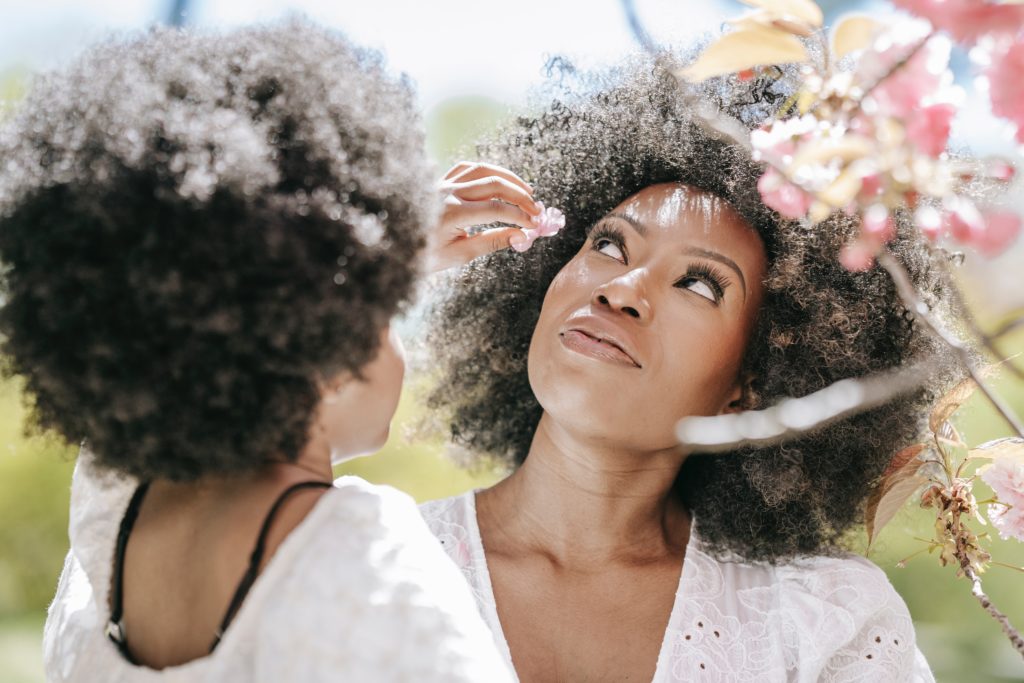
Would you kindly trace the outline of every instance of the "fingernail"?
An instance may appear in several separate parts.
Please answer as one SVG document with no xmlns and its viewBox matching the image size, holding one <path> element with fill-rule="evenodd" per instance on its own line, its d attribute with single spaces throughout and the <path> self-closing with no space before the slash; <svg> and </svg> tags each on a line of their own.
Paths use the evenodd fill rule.
<svg viewBox="0 0 1024 683">
<path fill-rule="evenodd" d="M 511 235 L 509 242 L 512 249 L 521 253 L 527 251 L 534 241 L 522 233 Z"/>
</svg>

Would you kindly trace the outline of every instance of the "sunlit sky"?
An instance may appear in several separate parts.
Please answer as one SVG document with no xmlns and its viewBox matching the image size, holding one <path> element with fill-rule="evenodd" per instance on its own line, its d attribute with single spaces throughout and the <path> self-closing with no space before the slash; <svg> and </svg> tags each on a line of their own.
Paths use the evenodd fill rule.
<svg viewBox="0 0 1024 683">
<path fill-rule="evenodd" d="M 187 21 L 195 25 L 224 27 L 273 19 L 295 11 L 342 30 L 358 43 L 384 50 L 393 69 L 408 73 L 416 83 L 421 103 L 426 111 L 445 98 L 468 94 L 481 95 L 515 106 L 523 103 L 530 86 L 542 82 L 544 65 L 552 55 L 568 55 L 579 67 L 610 64 L 637 50 L 620 0 L 518 0 L 511 2 L 471 0 L 190 0 Z M 0 0 L 0 73 L 12 68 L 43 69 L 58 65 L 112 30 L 133 30 L 168 20 L 174 0 Z M 650 32 L 660 43 L 684 44 L 705 33 L 719 31 L 725 20 L 740 13 L 744 7 L 736 0 L 634 0 L 639 15 Z M 985 97 L 970 99 L 954 127 L 953 144 L 971 147 L 976 152 L 1005 152 L 1012 147 L 1007 127 L 989 116 Z M 890 5 L 879 0 L 820 0 L 830 23 L 848 11 L 892 12 Z"/>
</svg>

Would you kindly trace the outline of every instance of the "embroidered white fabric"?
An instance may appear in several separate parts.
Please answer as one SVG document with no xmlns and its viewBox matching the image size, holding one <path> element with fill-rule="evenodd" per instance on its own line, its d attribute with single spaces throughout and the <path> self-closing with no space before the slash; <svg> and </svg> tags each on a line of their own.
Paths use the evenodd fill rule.
<svg viewBox="0 0 1024 683">
<path fill-rule="evenodd" d="M 163 682 L 402 681 L 509 681 L 508 669 L 492 643 L 460 575 L 427 530 L 411 498 L 390 487 L 375 486 L 355 477 L 341 477 L 277 549 L 251 590 L 216 650 L 211 655 L 159 671 L 129 664 L 103 632 L 109 615 L 108 598 L 116 538 L 121 520 L 137 482 L 100 472 L 85 454 L 77 464 L 72 483 L 70 533 L 71 547 L 44 630 L 44 660 L 48 682 Z"/>
<path fill-rule="evenodd" d="M 868 560 L 851 554 L 838 558 L 812 558 L 778 566 L 738 561 L 719 561 L 703 551 L 696 529 L 692 530 L 670 619 L 662 643 L 653 682 L 688 681 L 716 682 L 757 681 L 900 683 L 932 683 L 934 679 L 925 658 L 916 647 L 914 629 L 908 610 L 882 571 Z M 426 504 L 419 507 L 428 525 L 453 560 L 461 568 L 499 648 L 511 668 L 514 663 L 499 620 L 476 516 L 474 492 Z"/>
</svg>

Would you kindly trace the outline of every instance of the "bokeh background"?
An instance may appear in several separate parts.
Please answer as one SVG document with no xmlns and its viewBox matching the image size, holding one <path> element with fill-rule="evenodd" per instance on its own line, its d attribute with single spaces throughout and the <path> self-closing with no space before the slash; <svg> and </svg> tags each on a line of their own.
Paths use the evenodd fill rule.
<svg viewBox="0 0 1024 683">
<path fill-rule="evenodd" d="M 269 20 L 297 11 L 342 31 L 357 42 L 384 50 L 393 69 L 408 73 L 416 83 L 427 126 L 429 150 L 441 173 L 454 159 L 472 154 L 472 141 L 518 112 L 528 110 L 543 99 L 535 90 L 544 80 L 546 63 L 555 55 L 564 55 L 583 68 L 611 64 L 637 49 L 619 0 L 520 0 L 512 4 L 471 0 L 245 0 L 34 0 L 0 0 L 0 118 L 12 108 L 38 71 L 57 67 L 112 31 L 133 31 L 161 23 L 222 27 Z M 67 546 L 67 505 L 75 448 L 52 438 L 26 433 L 20 382 L 0 382 L 0 682 L 35 683 L 42 681 L 41 629 Z M 926 553 L 899 569 L 896 562 L 921 549 L 932 532 L 929 512 L 907 508 L 886 529 L 869 556 L 884 569 L 909 606 L 916 623 L 919 642 L 939 681 L 1023 681 L 1024 663 L 970 594 L 969 585 Z M 462 471 L 445 459 L 443 442 L 407 435 L 422 415 L 411 390 L 401 404 L 392 438 L 380 454 L 348 463 L 337 470 L 395 486 L 424 501 L 495 482 L 500 473 Z M 1024 307 L 1024 243 L 991 262 L 969 254 L 961 274 L 962 285 L 983 326 L 993 327 L 1010 311 Z M 725 19 L 737 15 L 743 6 L 732 0 L 636 0 L 636 13 L 655 39 L 664 44 L 686 44 L 720 28 Z M 1023 161 L 1005 126 L 990 116 L 985 98 L 975 93 L 967 55 L 954 52 L 954 71 L 969 95 L 954 128 L 954 145 L 979 153 L 997 153 Z M 983 578 L 991 597 L 1018 626 L 1024 627 L 1024 572 L 995 566 Z M 955 417 L 960 429 L 971 445 L 1008 434 L 1008 427 L 976 396 Z M 882 2 L 820 0 L 829 24 L 848 11 L 893 12 Z M 1020 415 L 1024 410 L 1024 383 L 1005 372 L 994 385 Z M 994 558 L 1011 565 L 1024 567 L 1024 544 L 992 540 Z M 1024 331 L 1002 344 L 1005 355 L 1024 351 Z M 1024 197 L 1018 188 L 1007 200 L 1024 212 Z M 415 314 L 402 327 L 415 333 Z"/>
</svg>

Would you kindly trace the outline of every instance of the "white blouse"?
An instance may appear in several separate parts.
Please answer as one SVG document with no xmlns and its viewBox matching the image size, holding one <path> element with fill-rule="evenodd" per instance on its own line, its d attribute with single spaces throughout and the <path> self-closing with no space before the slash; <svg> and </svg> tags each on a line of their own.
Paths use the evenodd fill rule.
<svg viewBox="0 0 1024 683">
<path fill-rule="evenodd" d="M 355 477 L 341 477 L 279 546 L 256 581 L 215 651 L 206 657 L 159 671 L 129 664 L 103 632 L 109 616 L 108 599 L 116 539 L 121 519 L 138 482 L 100 472 L 85 454 L 79 458 L 72 484 L 70 531 L 71 547 L 44 630 L 44 660 L 48 682 L 199 682 L 368 681 L 449 682 L 509 681 L 510 677 L 460 575 L 427 530 L 411 498 L 390 487 L 375 486 Z"/>
<path fill-rule="evenodd" d="M 909 611 L 882 571 L 867 559 L 850 554 L 838 558 L 816 557 L 776 566 L 739 561 L 719 561 L 703 551 L 693 523 L 672 611 L 660 650 L 653 683 L 676 681 L 795 681 L 932 683 L 935 679 L 917 645 Z M 477 600 L 477 604 L 510 668 L 514 662 L 499 620 L 476 515 L 474 492 L 425 504 L 420 509 L 428 525 L 453 560 L 460 566 Z"/>
</svg>

